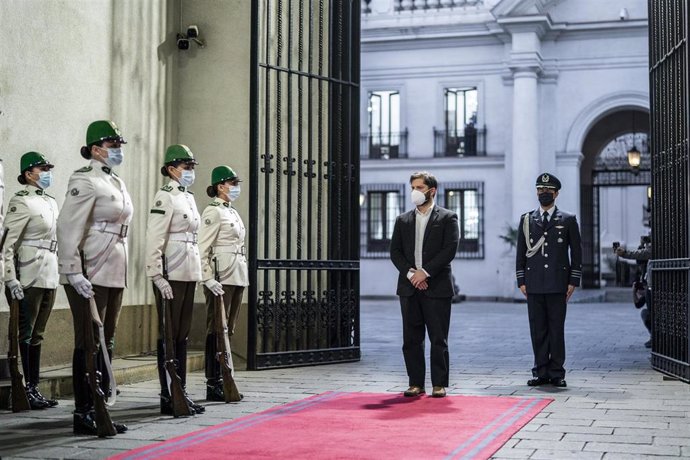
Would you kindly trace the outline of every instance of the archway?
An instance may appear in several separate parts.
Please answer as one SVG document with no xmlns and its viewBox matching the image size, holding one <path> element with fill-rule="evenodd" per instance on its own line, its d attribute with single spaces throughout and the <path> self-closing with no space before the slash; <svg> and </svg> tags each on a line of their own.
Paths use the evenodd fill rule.
<svg viewBox="0 0 690 460">
<path fill-rule="evenodd" d="M 630 247 L 635 248 L 640 235 L 647 233 L 644 226 L 648 223 L 647 188 L 651 181 L 651 159 L 647 144 L 647 136 L 649 129 L 649 116 L 646 109 L 622 107 L 600 118 L 588 131 L 582 145 L 583 160 L 580 171 L 581 197 L 581 227 L 583 243 L 583 288 L 598 288 L 603 286 L 602 277 L 614 271 L 615 258 L 607 256 L 613 252 L 610 248 L 612 241 L 623 241 Z M 627 151 L 634 146 L 642 152 L 642 162 L 639 169 L 635 170 L 628 164 Z"/>
</svg>

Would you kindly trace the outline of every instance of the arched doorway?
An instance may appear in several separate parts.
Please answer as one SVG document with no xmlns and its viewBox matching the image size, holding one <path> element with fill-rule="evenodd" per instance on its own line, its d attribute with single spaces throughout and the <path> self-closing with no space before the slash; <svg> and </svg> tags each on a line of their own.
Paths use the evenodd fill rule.
<svg viewBox="0 0 690 460">
<path fill-rule="evenodd" d="M 622 107 L 600 118 L 588 131 L 582 146 L 583 160 L 580 172 L 581 194 L 581 225 L 583 244 L 583 288 L 598 288 L 610 281 L 615 270 L 615 258 L 610 248 L 613 241 L 621 241 L 630 248 L 636 248 L 640 236 L 647 233 L 648 215 L 647 188 L 651 181 L 651 159 L 647 143 L 649 127 L 649 116 L 646 110 L 634 107 Z M 626 153 L 634 146 L 641 152 L 641 164 L 637 170 L 630 167 Z"/>
</svg>

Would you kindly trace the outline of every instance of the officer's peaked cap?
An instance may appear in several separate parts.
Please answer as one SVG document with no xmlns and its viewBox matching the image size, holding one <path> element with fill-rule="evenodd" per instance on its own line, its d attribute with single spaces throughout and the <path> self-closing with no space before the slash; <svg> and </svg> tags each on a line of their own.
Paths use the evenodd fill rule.
<svg viewBox="0 0 690 460">
<path fill-rule="evenodd" d="M 241 182 L 241 180 L 233 169 L 228 166 L 222 165 L 214 168 L 211 175 L 211 180 L 212 186 L 226 181 L 232 181 L 236 180 Z"/>
<path fill-rule="evenodd" d="M 99 120 L 93 122 L 88 126 L 86 136 L 86 145 L 89 146 L 102 141 L 111 140 L 115 140 L 124 144 L 126 142 L 117 126 L 113 121 L 107 120 Z"/>
<path fill-rule="evenodd" d="M 188 146 L 181 144 L 175 144 L 169 146 L 166 150 L 164 159 L 164 163 L 168 164 L 176 162 L 181 162 L 198 164 L 191 150 Z"/>
<path fill-rule="evenodd" d="M 536 182 L 536 188 L 551 188 L 557 190 L 561 190 L 561 183 L 559 179 L 555 176 L 549 173 L 542 173 L 537 177 Z"/>
<path fill-rule="evenodd" d="M 20 162 L 20 168 L 21 174 L 28 170 L 36 166 L 48 166 L 51 168 L 55 166 L 48 161 L 44 155 L 38 152 L 31 151 L 22 155 Z"/>
</svg>

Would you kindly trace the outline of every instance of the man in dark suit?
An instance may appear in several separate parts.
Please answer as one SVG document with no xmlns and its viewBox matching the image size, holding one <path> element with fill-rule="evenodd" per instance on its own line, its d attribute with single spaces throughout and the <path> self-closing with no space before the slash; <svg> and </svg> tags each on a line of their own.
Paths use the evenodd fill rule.
<svg viewBox="0 0 690 460">
<path fill-rule="evenodd" d="M 517 285 L 527 298 L 530 330 L 534 356 L 533 378 L 526 383 L 530 386 L 537 386 L 549 383 L 557 387 L 566 387 L 564 363 L 565 357 L 564 326 L 567 302 L 580 282 L 582 254 L 580 230 L 575 216 L 560 210 L 554 205 L 562 183 L 553 175 L 544 173 L 537 178 L 536 185 L 540 207 L 522 216 L 518 228 L 516 267 Z"/>
<path fill-rule="evenodd" d="M 449 368 L 448 337 L 451 303 L 454 290 L 450 265 L 457 251 L 459 236 L 458 218 L 456 214 L 435 204 L 438 180 L 429 172 L 416 172 L 410 177 L 411 199 L 416 208 L 397 217 L 395 224 L 390 247 L 391 260 L 399 271 L 397 294 L 400 299 L 403 324 L 403 353 L 409 380 L 409 388 L 404 392 L 405 396 L 418 396 L 425 393 L 425 358 L 424 354 L 425 334 L 428 330 L 431 346 L 430 359 L 431 363 L 432 397 L 445 397 L 449 379 Z"/>
</svg>

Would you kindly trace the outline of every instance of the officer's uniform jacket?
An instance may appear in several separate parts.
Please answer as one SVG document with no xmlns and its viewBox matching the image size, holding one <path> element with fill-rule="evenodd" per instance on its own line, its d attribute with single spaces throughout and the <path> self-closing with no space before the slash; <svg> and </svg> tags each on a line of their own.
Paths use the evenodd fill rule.
<svg viewBox="0 0 690 460">
<path fill-rule="evenodd" d="M 202 277 L 203 281 L 215 278 L 215 272 L 214 259 L 216 259 L 221 283 L 226 285 L 243 286 L 248 286 L 248 273 L 245 248 L 244 243 L 246 231 L 240 216 L 236 209 L 229 203 L 220 198 L 215 198 L 203 211 L 199 236 L 199 248 L 201 256 Z"/>
<path fill-rule="evenodd" d="M 126 288 L 128 256 L 127 234 L 133 211 L 132 201 L 124 183 L 111 169 L 98 161 L 92 160 L 88 166 L 75 171 L 70 178 L 64 202 L 57 226 L 57 236 L 59 248 L 58 259 L 61 284 L 67 284 L 66 274 L 82 273 L 80 250 L 85 254 L 87 276 L 92 284 L 105 287 Z"/>
<path fill-rule="evenodd" d="M 525 285 L 528 294 L 544 294 L 567 293 L 568 285 L 579 286 L 582 274 L 582 253 L 581 240 L 579 228 L 575 215 L 555 209 L 545 228 L 542 221 L 541 208 L 523 215 L 518 226 L 516 268 L 517 286 Z M 543 244 L 528 258 L 528 250 L 540 244 L 543 235 Z M 528 235 L 524 230 L 524 219 L 528 219 Z"/>
<path fill-rule="evenodd" d="M 146 274 L 150 277 L 163 274 L 162 255 L 165 255 L 169 280 L 178 281 L 193 282 L 202 280 L 201 266 L 198 242 L 198 233 L 200 218 L 193 194 L 173 180 L 156 192 L 149 216 L 147 228 L 146 261 Z"/>
<path fill-rule="evenodd" d="M 7 234 L 2 254 L 5 270 L 3 276 L 4 282 L 19 279 L 24 288 L 34 288 L 55 289 L 59 285 L 57 253 L 56 226 L 58 215 L 58 206 L 54 198 L 35 186 L 27 185 L 24 189 L 18 192 L 10 199 L 5 224 Z M 15 265 L 15 255 L 19 271 L 19 277 Z"/>
<path fill-rule="evenodd" d="M 4 228 L 3 224 L 4 214 L 5 216 L 4 209 L 5 209 L 4 204 L 5 183 L 4 178 L 4 168 L 2 160 L 0 158 L 0 228 Z M 0 256 L 0 270 L 4 274 L 3 260 Z"/>
</svg>

